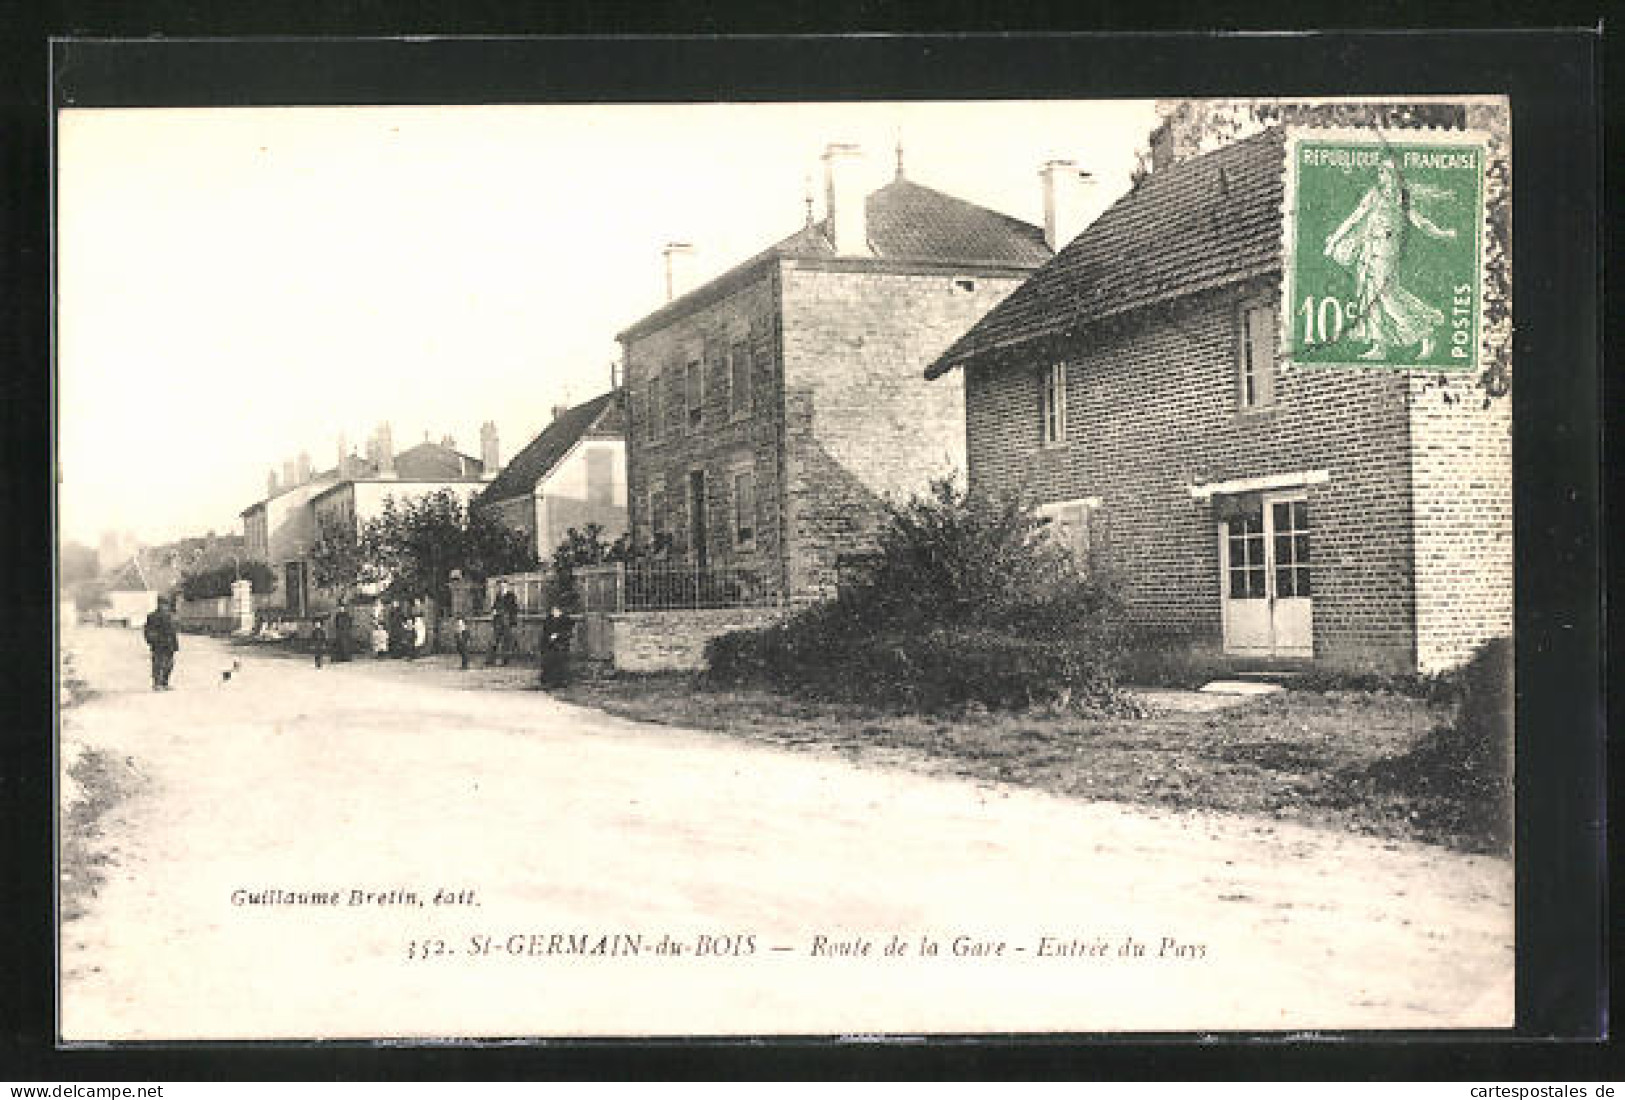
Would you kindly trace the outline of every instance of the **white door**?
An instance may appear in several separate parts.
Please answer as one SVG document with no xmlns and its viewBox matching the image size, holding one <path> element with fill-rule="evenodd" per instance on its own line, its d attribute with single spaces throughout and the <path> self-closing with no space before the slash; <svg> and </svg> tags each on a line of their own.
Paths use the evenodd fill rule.
<svg viewBox="0 0 1625 1100">
<path fill-rule="evenodd" d="M 1313 655 L 1308 507 L 1303 493 L 1276 493 L 1251 498 L 1219 526 L 1225 651 L 1244 655 L 1308 657 Z"/>
</svg>

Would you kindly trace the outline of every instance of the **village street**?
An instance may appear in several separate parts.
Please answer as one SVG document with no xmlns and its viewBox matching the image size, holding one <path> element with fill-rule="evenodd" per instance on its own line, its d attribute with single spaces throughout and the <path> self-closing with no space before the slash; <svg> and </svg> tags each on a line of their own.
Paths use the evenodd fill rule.
<svg viewBox="0 0 1625 1100">
<path fill-rule="evenodd" d="M 64 641 L 93 695 L 64 712 L 63 754 L 91 801 L 120 792 L 86 837 L 105 879 L 61 931 L 64 1038 L 237 1038 L 1285 1029 L 1510 1025 L 1512 1008 L 1511 867 L 1506 861 L 1238 816 L 1169 813 L 882 769 L 617 719 L 550 700 L 516 670 L 457 670 L 448 658 L 328 666 L 193 636 L 184 637 L 171 693 L 150 692 L 140 632 L 82 627 Z"/>
</svg>

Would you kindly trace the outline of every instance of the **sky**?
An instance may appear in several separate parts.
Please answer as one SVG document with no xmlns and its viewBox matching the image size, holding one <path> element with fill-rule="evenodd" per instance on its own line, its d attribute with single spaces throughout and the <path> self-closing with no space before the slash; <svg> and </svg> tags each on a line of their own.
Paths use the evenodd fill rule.
<svg viewBox="0 0 1625 1100">
<path fill-rule="evenodd" d="M 341 434 L 356 449 L 387 420 L 398 452 L 428 437 L 454 436 L 460 450 L 478 457 L 480 424 L 495 421 L 505 461 L 544 427 L 555 404 L 583 402 L 609 388 L 618 332 L 663 303 L 661 247 L 675 240 L 694 244 L 698 280 L 719 274 L 803 225 L 809 189 L 823 217 L 822 149 L 831 141 L 859 144 L 871 189 L 891 179 L 900 140 L 908 178 L 1041 226 L 1040 164 L 1070 158 L 1091 175 L 1096 210 L 1120 196 L 1155 116 L 1151 101 L 977 103 L 139 109 L 64 110 L 59 118 L 57 231 L 59 528 L 61 537 L 95 545 L 102 530 L 130 531 L 147 543 L 240 529 L 239 512 L 264 496 L 267 472 L 307 451 L 317 471 L 334 466 Z"/>
</svg>

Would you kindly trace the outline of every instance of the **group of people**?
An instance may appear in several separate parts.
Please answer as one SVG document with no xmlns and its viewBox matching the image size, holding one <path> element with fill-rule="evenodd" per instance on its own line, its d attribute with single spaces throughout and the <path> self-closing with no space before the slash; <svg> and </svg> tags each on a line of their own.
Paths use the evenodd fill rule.
<svg viewBox="0 0 1625 1100">
<path fill-rule="evenodd" d="M 359 632 L 357 616 L 346 602 L 341 602 L 331 616 L 331 633 L 325 615 L 311 619 L 314 666 L 321 669 L 329 658 L 335 663 L 351 661 L 354 644 L 362 642 L 375 658 L 391 657 L 412 659 L 429 652 L 428 622 L 421 605 L 403 600 L 386 605 L 379 600 L 367 617 L 371 626 Z M 540 623 L 540 679 L 544 686 L 559 686 L 569 681 L 569 658 L 574 621 L 562 608 L 554 604 Z M 166 597 L 146 619 L 143 633 L 150 650 L 153 691 L 167 690 L 179 643 L 171 603 Z M 505 666 L 521 655 L 520 607 L 517 599 L 506 583 L 499 583 L 492 609 L 493 642 L 486 664 Z M 471 629 L 466 619 L 458 616 L 453 625 L 453 638 L 461 669 L 469 669 L 472 646 Z"/>
<path fill-rule="evenodd" d="M 415 658 L 428 652 L 428 628 L 425 613 L 415 602 L 400 600 L 386 605 L 381 601 L 375 603 L 368 617 L 371 625 L 358 637 L 356 616 L 347 603 L 341 601 L 332 615 L 332 629 L 329 635 L 326 616 L 312 618 L 312 647 L 315 665 L 320 669 L 329 655 L 334 663 L 350 661 L 353 647 L 358 643 L 375 658 Z"/>
</svg>

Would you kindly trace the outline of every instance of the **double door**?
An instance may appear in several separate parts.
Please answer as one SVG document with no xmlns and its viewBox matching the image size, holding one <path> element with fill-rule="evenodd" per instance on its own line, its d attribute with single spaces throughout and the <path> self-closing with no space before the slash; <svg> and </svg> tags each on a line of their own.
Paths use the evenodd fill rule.
<svg viewBox="0 0 1625 1100">
<path fill-rule="evenodd" d="M 1304 493 L 1257 493 L 1230 501 L 1226 518 L 1218 523 L 1225 651 L 1239 655 L 1313 657 L 1309 509 Z"/>
</svg>

